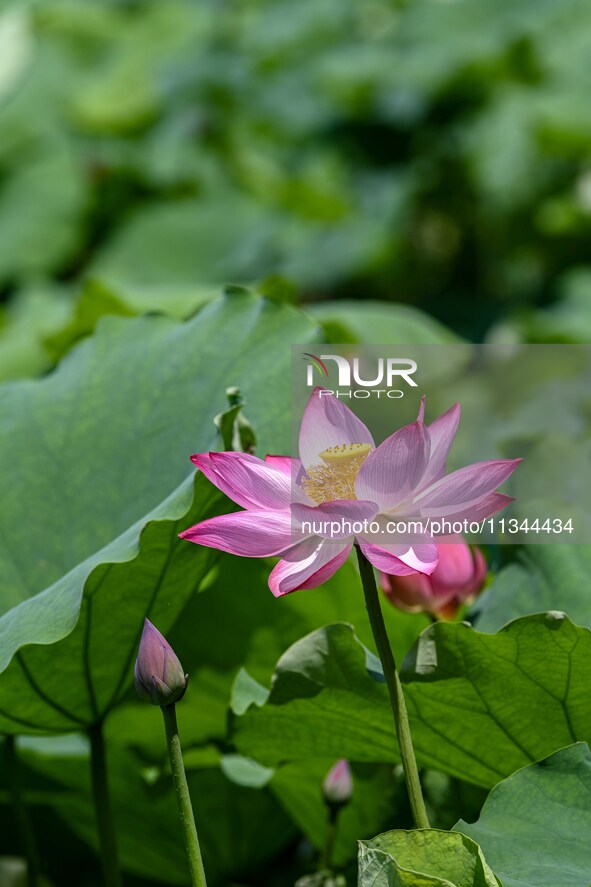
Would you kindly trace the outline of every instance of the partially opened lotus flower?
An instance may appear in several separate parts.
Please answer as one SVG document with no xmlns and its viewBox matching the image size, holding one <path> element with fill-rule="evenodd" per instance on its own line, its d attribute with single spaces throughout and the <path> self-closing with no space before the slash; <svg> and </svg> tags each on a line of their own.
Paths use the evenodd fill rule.
<svg viewBox="0 0 591 887">
<path fill-rule="evenodd" d="M 487 566 L 483 555 L 478 547 L 471 548 L 461 536 L 454 536 L 439 546 L 439 559 L 435 570 L 429 575 L 417 573 L 407 576 L 394 576 L 384 573 L 380 575 L 381 585 L 390 602 L 401 609 L 413 612 L 426 612 L 442 618 L 453 618 L 460 606 L 472 600 L 482 588 L 487 574 Z"/>
<path fill-rule="evenodd" d="M 277 556 L 281 558 L 270 574 L 269 585 L 275 596 L 323 584 L 347 559 L 354 543 L 377 569 L 390 575 L 431 574 L 438 563 L 438 547 L 431 533 L 414 534 L 412 540 L 393 543 L 385 528 L 389 521 L 432 520 L 481 521 L 497 512 L 513 499 L 495 491 L 514 470 L 521 459 L 494 460 L 472 464 L 445 476 L 445 463 L 458 426 L 460 411 L 458 403 L 428 426 L 424 422 L 424 400 L 416 421 L 398 430 L 377 447 L 368 428 L 345 404 L 317 387 L 312 394 L 304 412 L 299 435 L 299 460 L 284 456 L 267 456 L 264 461 L 251 455 L 235 452 L 194 454 L 191 459 L 203 473 L 244 510 L 208 519 L 180 534 L 183 539 L 239 555 L 254 557 Z M 352 532 L 351 528 L 370 525 L 371 529 Z"/>
</svg>

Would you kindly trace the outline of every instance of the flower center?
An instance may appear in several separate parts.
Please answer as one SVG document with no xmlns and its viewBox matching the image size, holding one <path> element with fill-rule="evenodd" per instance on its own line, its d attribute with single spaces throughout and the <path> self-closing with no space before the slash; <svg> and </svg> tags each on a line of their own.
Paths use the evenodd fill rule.
<svg viewBox="0 0 591 887">
<path fill-rule="evenodd" d="M 371 445 L 366 443 L 351 443 L 328 448 L 319 454 L 324 464 L 310 466 L 301 482 L 301 486 L 310 498 L 319 504 L 336 499 L 356 499 L 354 487 L 355 480 L 362 465 L 372 449 Z"/>
</svg>

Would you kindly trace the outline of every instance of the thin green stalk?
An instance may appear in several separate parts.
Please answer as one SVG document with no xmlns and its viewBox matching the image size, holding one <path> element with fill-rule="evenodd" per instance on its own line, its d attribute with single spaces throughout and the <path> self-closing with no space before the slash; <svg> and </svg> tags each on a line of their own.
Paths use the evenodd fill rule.
<svg viewBox="0 0 591 887">
<path fill-rule="evenodd" d="M 12 808 L 20 834 L 27 863 L 27 879 L 28 887 L 36 887 L 39 883 L 40 866 L 34 833 L 28 810 L 24 800 L 22 780 L 22 774 L 15 737 L 9 734 L 5 740 L 8 786 Z"/>
<path fill-rule="evenodd" d="M 322 860 L 322 868 L 327 871 L 332 871 L 332 861 L 336 836 L 337 822 L 339 813 L 339 809 L 333 805 L 329 805 L 328 809 L 329 815 L 327 827 L 325 845 Z"/>
<path fill-rule="evenodd" d="M 92 786 L 101 857 L 105 887 L 123 887 L 118 862 L 116 839 L 112 815 L 107 773 L 104 737 L 101 722 L 88 730 L 91 748 L 91 768 Z"/>
<path fill-rule="evenodd" d="M 181 822 L 183 829 L 192 883 L 193 887 L 207 887 L 205 874 L 189 791 L 186 776 L 179 737 L 176 714 L 176 705 L 161 706 L 163 714 L 174 788 L 176 793 Z"/>
<path fill-rule="evenodd" d="M 414 822 L 417 828 L 430 828 L 422 793 L 403 690 L 386 630 L 373 568 L 358 546 L 356 547 L 360 573 L 369 619 L 388 689 L 409 799 Z"/>
</svg>

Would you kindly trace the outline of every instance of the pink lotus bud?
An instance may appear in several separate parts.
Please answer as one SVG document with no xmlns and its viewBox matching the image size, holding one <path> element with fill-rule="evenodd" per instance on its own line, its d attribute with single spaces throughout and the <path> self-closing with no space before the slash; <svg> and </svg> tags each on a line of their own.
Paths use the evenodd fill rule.
<svg viewBox="0 0 591 887">
<path fill-rule="evenodd" d="M 134 676 L 136 691 L 141 698 L 155 705 L 164 706 L 170 705 L 179 701 L 185 693 L 189 677 L 185 673 L 178 658 L 166 640 L 148 619 L 145 618 L 143 631 L 134 671 Z"/>
<path fill-rule="evenodd" d="M 452 618 L 462 604 L 473 600 L 482 588 L 487 574 L 487 566 L 483 555 L 478 547 L 471 548 L 461 536 L 448 537 L 451 541 L 438 545 L 439 561 L 431 576 L 418 573 L 402 576 L 395 576 L 382 573 L 380 577 L 382 588 L 393 605 L 410 612 L 427 612 L 442 618 Z"/>
<path fill-rule="evenodd" d="M 346 805 L 351 799 L 353 788 L 353 783 L 352 776 L 349 764 L 346 759 L 339 759 L 329 771 L 324 779 L 322 788 L 324 799 L 329 806 L 338 807 Z"/>
</svg>

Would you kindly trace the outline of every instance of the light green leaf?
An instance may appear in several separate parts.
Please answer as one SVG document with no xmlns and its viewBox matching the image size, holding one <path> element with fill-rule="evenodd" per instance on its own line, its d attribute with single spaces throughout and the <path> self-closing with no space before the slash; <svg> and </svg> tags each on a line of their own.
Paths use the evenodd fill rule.
<svg viewBox="0 0 591 887">
<path fill-rule="evenodd" d="M 591 682 L 591 631 L 573 625 L 563 614 L 549 613 L 516 620 L 496 635 L 481 634 L 464 624 L 438 624 L 424 631 L 401 668 L 417 756 L 422 764 L 488 788 L 514 771 L 571 742 L 591 738 L 591 707 L 588 700 L 588 687 Z M 235 738 L 240 751 L 270 765 L 280 760 L 293 760 L 323 756 L 361 761 L 396 761 L 398 756 L 385 686 L 370 677 L 367 667 L 368 653 L 357 640 L 350 625 L 333 625 L 312 633 L 288 649 L 277 665 L 268 702 L 261 708 L 252 707 L 235 722 Z"/>
<path fill-rule="evenodd" d="M 478 821 L 472 824 L 461 821 L 454 827 L 479 842 L 489 862 L 503 881 L 504 887 L 572 887 L 589 887 L 591 873 L 591 756 L 587 744 L 579 743 L 558 751 L 546 759 L 520 770 L 493 789 L 483 807 Z"/>
<path fill-rule="evenodd" d="M 0 12 L 0 102 L 10 95 L 30 62 L 33 48 L 29 17 L 25 8 L 19 8 L 16 4 Z"/>
<path fill-rule="evenodd" d="M 503 887 L 486 863 L 478 844 L 462 834 L 431 829 L 414 831 L 395 830 L 381 835 L 368 842 L 360 842 L 359 857 L 359 887 Z"/>
<path fill-rule="evenodd" d="M 131 282 L 151 285 L 188 285 L 196 279 L 219 284 L 228 279 L 251 279 L 264 270 L 263 254 L 274 236 L 272 219 L 264 208 L 241 192 L 227 190 L 212 197 L 155 203 L 132 216 L 97 256 L 91 270 L 97 277 L 112 281 L 115 287 L 123 288 Z"/>
<path fill-rule="evenodd" d="M 191 316 L 207 302 L 212 300 L 216 294 L 214 288 L 194 286 L 178 287 L 171 286 L 129 285 L 122 287 L 112 287 L 100 280 L 90 279 L 85 283 L 76 300 L 67 322 L 44 338 L 44 347 L 55 363 L 78 341 L 93 333 L 100 318 L 106 315 L 130 316 L 152 312 L 164 314 L 180 320 Z"/>
<path fill-rule="evenodd" d="M 269 691 L 255 680 L 244 668 L 240 668 L 232 687 L 231 704 L 232 711 L 237 715 L 241 715 L 249 708 L 251 704 L 262 705 L 267 701 L 269 695 Z"/>
<path fill-rule="evenodd" d="M 310 313 L 323 324 L 329 341 L 334 342 L 412 344 L 447 344 L 461 341 L 458 336 L 427 314 L 411 306 L 374 301 L 333 300 L 314 304 L 309 307 Z"/>
<path fill-rule="evenodd" d="M 589 598 L 589 578 L 591 574 L 591 545 L 552 545 L 541 544 L 528 546 L 520 552 L 518 561 L 509 565 L 498 574 L 491 585 L 475 604 L 469 618 L 475 622 L 478 631 L 495 632 L 512 619 L 554 608 L 564 611 L 577 624 L 591 628 L 591 610 Z"/>
<path fill-rule="evenodd" d="M 42 152 L 26 165 L 18 166 L 0 186 L 0 280 L 21 280 L 57 270 L 72 258 L 80 244 L 83 234 L 80 222 L 84 210 L 85 188 L 84 175 L 60 137 L 46 144 Z"/>
<path fill-rule="evenodd" d="M 8 304 L 0 317 L 0 380 L 23 378 L 39 375 L 52 367 L 52 361 L 44 345 L 45 337 L 52 335 L 64 325 L 70 312 L 70 303 L 67 292 L 59 288 L 49 287 L 31 287 L 20 291 Z"/>
<path fill-rule="evenodd" d="M 166 633 L 211 565 L 212 553 L 177 539 L 177 532 L 220 507 L 220 494 L 199 475 L 194 507 L 190 453 L 208 448 L 217 438 L 213 418 L 225 402 L 225 388 L 239 380 L 249 404 L 249 415 L 264 451 L 277 448 L 289 451 L 289 428 L 284 420 L 284 402 L 289 396 L 288 343 L 315 335 L 315 327 L 299 311 L 244 294 L 217 301 L 185 325 L 158 316 L 135 319 L 106 318 L 93 338 L 73 351 L 54 374 L 41 381 L 8 384 L 0 392 L 3 420 L 0 432 L 0 455 L 9 470 L 2 473 L 0 640 L 0 729 L 54 731 L 75 729 L 97 720 L 116 703 L 128 685 L 143 618 L 148 614 Z"/>
<path fill-rule="evenodd" d="M 264 767 L 252 759 L 246 758 L 239 755 L 229 754 L 222 757 L 220 761 L 221 770 L 228 779 L 238 785 L 254 788 L 262 788 L 269 783 L 272 778 L 274 773 L 274 769 Z"/>
</svg>

